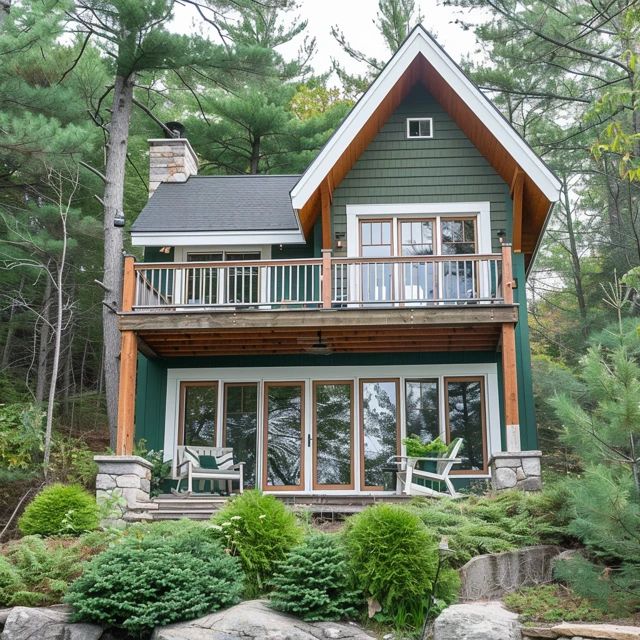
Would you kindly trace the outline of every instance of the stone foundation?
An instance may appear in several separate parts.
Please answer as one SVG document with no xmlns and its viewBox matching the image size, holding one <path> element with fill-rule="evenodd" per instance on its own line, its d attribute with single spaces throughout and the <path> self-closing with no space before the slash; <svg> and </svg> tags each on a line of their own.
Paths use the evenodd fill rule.
<svg viewBox="0 0 640 640">
<path fill-rule="evenodd" d="M 500 452 L 493 454 L 490 464 L 492 486 L 494 490 L 498 491 L 516 488 L 526 491 L 538 491 L 542 490 L 541 469 L 541 451 L 521 451 L 519 452 Z"/>
<path fill-rule="evenodd" d="M 108 504 L 108 514 L 101 523 L 103 527 L 115 526 L 121 527 L 131 522 L 151 520 L 151 511 L 159 507 L 150 499 L 151 463 L 138 456 L 95 456 L 94 460 L 98 466 L 98 473 L 96 479 L 96 497 L 98 504 Z"/>
</svg>

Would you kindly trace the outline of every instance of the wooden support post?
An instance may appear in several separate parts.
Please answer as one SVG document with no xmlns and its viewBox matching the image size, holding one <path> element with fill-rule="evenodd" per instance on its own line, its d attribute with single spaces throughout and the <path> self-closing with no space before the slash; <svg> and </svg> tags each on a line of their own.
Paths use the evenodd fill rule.
<svg viewBox="0 0 640 640">
<path fill-rule="evenodd" d="M 332 253 L 331 249 L 322 249 L 322 276 L 321 280 L 322 296 L 322 305 L 323 309 L 331 309 L 332 303 L 332 262 L 331 257 Z"/>
<path fill-rule="evenodd" d="M 133 331 L 121 331 L 121 339 L 119 383 L 118 413 L 116 447 L 116 455 L 131 455 L 133 451 L 135 416 L 135 403 L 137 360 L 137 334 Z M 123 290 L 122 299 L 122 311 L 127 312 L 132 311 L 135 298 L 135 260 L 133 256 L 127 255 L 124 259 Z"/>
<path fill-rule="evenodd" d="M 122 311 L 132 311 L 135 300 L 135 260 L 134 256 L 126 255 L 124 259 L 123 286 L 122 301 Z"/>
<path fill-rule="evenodd" d="M 321 186 L 321 210 L 322 232 L 322 250 L 331 250 L 333 245 L 332 240 L 331 217 L 331 192 L 327 180 L 325 180 Z"/>
<path fill-rule="evenodd" d="M 116 451 L 116 455 L 131 455 L 133 450 L 135 415 L 136 373 L 137 365 L 137 338 L 134 331 L 121 331 L 120 370 Z"/>
<path fill-rule="evenodd" d="M 517 370 L 515 334 L 515 323 L 502 323 L 502 358 L 506 432 L 506 439 L 507 451 L 521 451 L 519 419 Z M 505 304 L 514 304 L 513 290 L 512 254 L 510 245 L 506 243 L 502 247 L 502 261 L 503 295 Z"/>
<path fill-rule="evenodd" d="M 522 248 L 523 203 L 524 177 L 524 172 L 518 167 L 515 172 L 511 188 L 511 192 L 513 204 L 513 224 L 512 228 L 513 248 L 515 252 L 521 252 Z"/>
</svg>

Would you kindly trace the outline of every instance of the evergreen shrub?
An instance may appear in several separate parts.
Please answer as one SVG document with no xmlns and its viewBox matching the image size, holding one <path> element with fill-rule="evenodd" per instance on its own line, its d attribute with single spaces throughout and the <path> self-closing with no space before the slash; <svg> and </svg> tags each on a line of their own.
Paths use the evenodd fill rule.
<svg viewBox="0 0 640 640">
<path fill-rule="evenodd" d="M 28 505 L 18 522 L 19 531 L 24 535 L 40 535 L 44 536 L 61 535 L 79 535 L 85 532 L 95 530 L 99 525 L 98 508 L 94 497 L 79 485 L 52 484 L 41 491 Z"/>
<path fill-rule="evenodd" d="M 271 582 L 273 589 L 270 595 L 271 607 L 295 615 L 307 621 L 336 620 L 354 617 L 362 600 L 362 594 L 354 590 L 350 582 L 348 564 L 344 550 L 335 536 L 316 534 L 306 539 L 304 543 L 288 553 L 284 561 L 278 563 L 275 574 Z"/>
<path fill-rule="evenodd" d="M 369 603 L 370 613 L 380 606 L 376 618 L 382 622 L 392 623 L 398 629 L 419 629 L 423 623 L 431 597 L 435 597 L 437 606 L 431 609 L 431 613 L 436 613 L 455 599 L 459 588 L 459 580 L 456 572 L 445 566 L 441 568 L 434 594 L 434 583 L 438 565 L 438 545 L 435 538 L 415 514 L 404 508 L 389 504 L 381 504 L 367 509 L 349 519 L 345 531 L 345 544 L 353 577 L 358 588 L 362 589 Z"/>
<path fill-rule="evenodd" d="M 203 526 L 195 523 L 167 523 L 155 529 L 156 525 L 133 527 L 120 541 L 92 559 L 86 566 L 81 577 L 71 585 L 65 601 L 74 608 L 74 621 L 86 621 L 112 628 L 125 630 L 131 637 L 146 638 L 154 627 L 196 618 L 237 603 L 243 590 L 243 574 L 239 561 L 226 553 L 218 542 L 211 540 L 210 532 Z"/>
<path fill-rule="evenodd" d="M 268 590 L 268 581 L 271 577 L 277 563 L 284 560 L 288 552 L 302 540 L 303 533 L 294 515 L 283 503 L 273 496 L 263 494 L 256 490 L 250 490 L 227 502 L 224 508 L 213 516 L 211 529 L 231 555 L 239 557 L 247 577 L 247 597 L 254 597 Z"/>
</svg>

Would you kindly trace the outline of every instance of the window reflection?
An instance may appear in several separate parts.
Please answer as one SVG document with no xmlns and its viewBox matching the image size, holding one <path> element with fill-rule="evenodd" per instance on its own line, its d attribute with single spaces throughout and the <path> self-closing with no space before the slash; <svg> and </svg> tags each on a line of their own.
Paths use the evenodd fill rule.
<svg viewBox="0 0 640 640">
<path fill-rule="evenodd" d="M 406 382 L 405 395 L 406 405 L 405 409 L 406 421 L 406 430 L 407 436 L 416 435 L 424 443 L 430 442 L 440 435 L 439 416 L 439 396 L 437 380 L 415 380 Z"/>
<path fill-rule="evenodd" d="M 362 440 L 364 465 L 363 474 L 365 486 L 371 488 L 381 488 L 385 486 L 385 480 L 389 484 L 389 477 L 385 477 L 384 468 L 389 457 L 397 454 L 398 441 L 397 430 L 398 426 L 397 417 L 398 383 L 394 380 L 381 380 L 377 381 L 365 381 L 361 382 L 362 408 Z"/>
<path fill-rule="evenodd" d="M 244 483 L 246 487 L 251 488 L 256 486 L 256 450 L 258 386 L 256 382 L 251 384 L 237 384 L 225 385 L 225 422 L 224 433 L 225 439 L 224 446 L 233 448 L 235 462 L 244 462 Z"/>
<path fill-rule="evenodd" d="M 483 400 L 484 392 L 482 379 L 448 379 L 446 383 L 448 422 L 448 440 L 451 441 L 458 437 L 463 438 L 463 446 L 459 455 L 463 461 L 460 465 L 456 465 L 456 469 L 482 471 L 486 469 L 486 463 L 484 451 L 484 411 Z"/>
<path fill-rule="evenodd" d="M 300 487 L 302 483 L 302 447 L 303 383 L 293 383 L 289 384 L 265 384 L 266 406 L 266 467 L 264 472 L 267 487 Z"/>
<path fill-rule="evenodd" d="M 183 421 L 182 438 L 182 444 L 196 446 L 216 446 L 217 387 L 216 383 L 196 384 L 182 384 L 183 402 L 183 412 L 182 417 Z"/>
<path fill-rule="evenodd" d="M 353 387 L 351 383 L 317 383 L 315 387 L 314 402 L 316 438 L 315 449 L 315 473 L 314 484 L 319 485 L 352 486 L 352 395 Z"/>
</svg>

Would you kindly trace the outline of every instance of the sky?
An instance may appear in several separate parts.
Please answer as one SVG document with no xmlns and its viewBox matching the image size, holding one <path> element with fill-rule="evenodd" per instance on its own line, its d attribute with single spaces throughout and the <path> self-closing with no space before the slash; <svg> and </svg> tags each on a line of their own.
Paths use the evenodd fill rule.
<svg viewBox="0 0 640 640">
<path fill-rule="evenodd" d="M 311 64 L 318 74 L 330 70 L 332 57 L 336 59 L 354 73 L 363 71 L 340 47 L 331 34 L 331 27 L 335 25 L 344 32 L 347 40 L 351 45 L 373 57 L 383 60 L 388 59 L 389 53 L 386 49 L 382 38 L 373 23 L 378 9 L 378 0 L 299 0 L 300 6 L 298 13 L 302 18 L 308 20 L 307 34 L 317 39 L 317 52 Z M 441 0 L 416 0 L 425 18 L 423 24 L 456 61 L 467 55 L 472 55 L 476 47 L 474 36 L 470 31 L 464 30 L 454 22 L 463 15 L 460 10 L 442 6 Z M 175 22 L 179 31 L 190 31 L 194 22 L 201 27 L 201 23 L 195 14 L 190 14 L 187 8 L 178 9 Z M 285 57 L 294 56 L 301 42 L 300 39 L 280 48 Z"/>
</svg>

